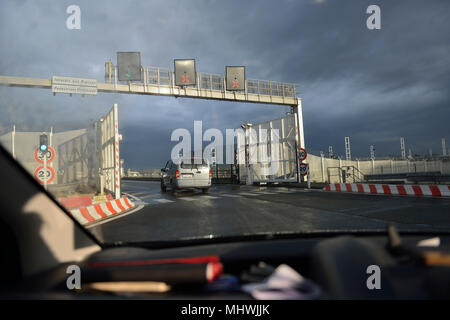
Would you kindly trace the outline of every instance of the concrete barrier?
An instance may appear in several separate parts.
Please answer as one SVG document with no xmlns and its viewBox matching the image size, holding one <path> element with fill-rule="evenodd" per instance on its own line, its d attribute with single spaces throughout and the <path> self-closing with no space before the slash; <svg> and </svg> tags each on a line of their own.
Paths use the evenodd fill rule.
<svg viewBox="0 0 450 320">
<path fill-rule="evenodd" d="M 135 206 L 132 201 L 125 197 L 118 199 L 109 201 L 102 203 L 80 208 L 70 210 L 69 212 L 83 225 L 93 222 L 108 218 L 112 216 L 120 214 L 125 212 L 131 209 Z"/>
<path fill-rule="evenodd" d="M 322 189 L 326 191 L 343 192 L 358 193 L 375 194 L 394 195 L 417 196 L 449 197 L 450 197 L 450 185 L 403 185 L 381 184 L 363 184 L 335 183 L 333 184 L 329 184 Z"/>
<path fill-rule="evenodd" d="M 113 200 L 113 196 L 110 194 L 106 194 L 103 200 L 99 201 L 94 200 L 100 196 L 78 196 L 66 198 L 59 198 L 58 201 L 62 205 L 67 209 L 70 210 L 82 207 L 86 207 L 92 205 L 97 203 L 95 202 L 103 202 L 111 200 Z"/>
</svg>

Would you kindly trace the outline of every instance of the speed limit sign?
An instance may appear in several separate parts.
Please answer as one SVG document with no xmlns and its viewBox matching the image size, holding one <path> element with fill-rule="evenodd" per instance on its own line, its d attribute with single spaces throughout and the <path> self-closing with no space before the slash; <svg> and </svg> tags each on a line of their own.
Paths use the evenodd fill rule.
<svg viewBox="0 0 450 320">
<path fill-rule="evenodd" d="M 51 183 L 55 176 L 55 172 L 53 168 L 48 166 L 45 169 L 44 166 L 40 166 L 35 170 L 34 175 L 35 179 L 41 184 L 48 183 L 46 184 Z"/>
<path fill-rule="evenodd" d="M 301 163 L 300 166 L 299 171 L 300 169 L 300 175 L 302 176 L 306 176 L 308 172 L 308 164 L 304 163 Z"/>
<path fill-rule="evenodd" d="M 53 148 L 49 146 L 47 150 L 43 151 L 38 148 L 35 151 L 34 156 L 36 161 L 42 164 L 44 164 L 45 157 L 47 161 L 47 163 L 50 163 L 55 157 L 55 152 Z"/>
<path fill-rule="evenodd" d="M 298 148 L 298 159 L 301 161 L 305 160 L 307 156 L 307 153 L 305 149 L 303 148 Z"/>
</svg>

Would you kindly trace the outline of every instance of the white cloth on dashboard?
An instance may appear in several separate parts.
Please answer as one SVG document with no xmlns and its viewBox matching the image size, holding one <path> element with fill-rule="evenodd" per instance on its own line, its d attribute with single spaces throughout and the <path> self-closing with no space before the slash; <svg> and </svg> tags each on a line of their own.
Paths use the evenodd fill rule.
<svg viewBox="0 0 450 320">
<path fill-rule="evenodd" d="M 255 283 L 247 284 L 242 286 L 243 291 L 249 293 L 254 298 L 258 300 L 307 300 L 319 298 L 321 291 L 319 287 L 311 281 L 306 279 L 292 268 L 285 264 L 282 264 L 276 268 L 274 272 L 264 281 L 260 283 Z"/>
</svg>

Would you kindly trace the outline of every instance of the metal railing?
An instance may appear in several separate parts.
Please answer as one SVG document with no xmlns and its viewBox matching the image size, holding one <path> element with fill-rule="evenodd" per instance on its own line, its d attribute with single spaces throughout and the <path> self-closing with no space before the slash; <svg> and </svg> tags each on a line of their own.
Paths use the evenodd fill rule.
<svg viewBox="0 0 450 320">
<path fill-rule="evenodd" d="M 297 91 L 296 90 L 297 85 L 272 81 L 268 81 L 251 79 L 246 79 L 246 93 L 253 94 L 271 96 L 296 98 Z M 132 81 L 132 83 L 140 83 L 168 87 L 178 87 L 174 85 L 174 73 L 171 69 L 156 67 L 144 67 L 141 69 L 142 73 L 142 81 Z M 197 88 L 200 90 L 210 90 L 225 92 L 225 76 L 221 75 L 197 72 Z M 117 66 L 113 66 L 116 72 L 108 72 L 108 77 L 105 77 L 107 83 L 112 83 L 116 81 L 115 77 L 117 74 Z"/>
<path fill-rule="evenodd" d="M 332 182 L 331 181 L 331 177 L 334 176 L 339 176 L 339 182 L 342 183 L 346 183 L 353 182 L 351 183 L 361 182 L 365 180 L 364 175 L 359 169 L 353 166 L 344 166 L 340 167 L 327 167 L 328 183 Z M 337 170 L 337 174 L 332 174 L 332 173 L 333 168 Z"/>
</svg>

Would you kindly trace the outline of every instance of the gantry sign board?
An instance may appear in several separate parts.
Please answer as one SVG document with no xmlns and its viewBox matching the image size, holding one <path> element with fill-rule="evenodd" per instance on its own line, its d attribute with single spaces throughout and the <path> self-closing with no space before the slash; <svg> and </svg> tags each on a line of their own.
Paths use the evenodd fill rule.
<svg viewBox="0 0 450 320">
<path fill-rule="evenodd" d="M 226 90 L 230 91 L 234 91 L 245 90 L 245 67 L 243 66 L 227 66 L 226 69 Z"/>
<path fill-rule="evenodd" d="M 196 72 L 195 59 L 174 59 L 175 81 L 175 86 L 185 86 L 196 85 L 197 81 L 196 80 L 197 75 Z"/>
<path fill-rule="evenodd" d="M 140 52 L 117 52 L 118 79 L 120 81 L 141 81 L 142 74 L 141 57 Z"/>
<path fill-rule="evenodd" d="M 79 94 L 86 95 L 96 95 L 98 91 L 97 83 L 97 79 L 88 79 L 68 77 L 58 76 L 53 76 L 51 84 L 53 93 Z"/>
</svg>

